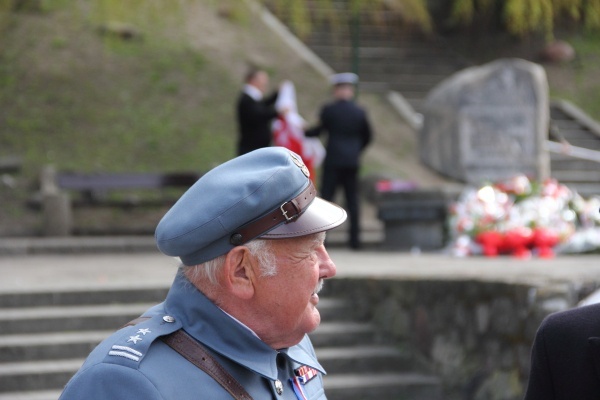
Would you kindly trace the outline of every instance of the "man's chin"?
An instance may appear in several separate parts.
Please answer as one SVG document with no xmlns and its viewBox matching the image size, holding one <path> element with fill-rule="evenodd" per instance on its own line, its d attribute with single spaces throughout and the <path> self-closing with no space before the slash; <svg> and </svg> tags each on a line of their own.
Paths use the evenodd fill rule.
<svg viewBox="0 0 600 400">
<path fill-rule="evenodd" d="M 312 327 L 311 329 L 306 332 L 309 333 L 310 333 L 317 329 L 317 328 L 320 324 L 321 321 L 320 314 L 316 307 L 314 307 L 312 311 L 313 315 L 312 316 Z"/>
</svg>

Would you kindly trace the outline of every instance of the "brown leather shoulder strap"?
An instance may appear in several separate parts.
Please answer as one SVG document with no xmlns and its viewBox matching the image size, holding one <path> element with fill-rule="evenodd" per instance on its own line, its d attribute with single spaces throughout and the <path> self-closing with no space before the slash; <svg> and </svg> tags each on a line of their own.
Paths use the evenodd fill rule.
<svg viewBox="0 0 600 400">
<path fill-rule="evenodd" d="M 253 400 L 237 380 L 231 376 L 213 356 L 209 354 L 203 346 L 181 329 L 162 337 L 160 339 L 197 367 L 206 373 L 214 379 L 237 400 Z M 132 326 L 151 318 L 149 317 L 139 317 L 124 325 L 123 327 Z"/>
<path fill-rule="evenodd" d="M 237 400 L 252 400 L 252 398 L 245 390 L 223 367 L 213 356 L 211 356 L 203 346 L 181 329 L 171 334 L 161 337 L 161 340 L 168 345 L 193 364 L 205 372 L 214 379 Z"/>
</svg>

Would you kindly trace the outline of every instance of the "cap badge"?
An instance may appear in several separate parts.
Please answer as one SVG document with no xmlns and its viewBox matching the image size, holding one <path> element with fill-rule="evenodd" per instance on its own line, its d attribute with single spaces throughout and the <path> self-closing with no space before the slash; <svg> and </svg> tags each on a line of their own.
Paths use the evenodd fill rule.
<svg viewBox="0 0 600 400">
<path fill-rule="evenodd" d="M 293 161 L 302 171 L 307 178 L 311 177 L 310 176 L 310 173 L 303 161 L 297 154 L 290 152 L 290 155 Z"/>
</svg>

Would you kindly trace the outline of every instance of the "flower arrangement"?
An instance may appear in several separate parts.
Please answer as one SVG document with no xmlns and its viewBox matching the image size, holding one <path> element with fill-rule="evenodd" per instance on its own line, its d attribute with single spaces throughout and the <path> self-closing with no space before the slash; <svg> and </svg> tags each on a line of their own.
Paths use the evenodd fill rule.
<svg viewBox="0 0 600 400">
<path fill-rule="evenodd" d="M 554 179 L 547 179 L 541 182 L 531 180 L 522 174 L 512 178 L 494 183 L 487 184 L 479 188 L 469 188 L 463 191 L 458 201 L 449 207 L 448 227 L 452 241 L 452 251 L 454 255 L 461 256 L 482 254 L 489 257 L 506 254 L 519 258 L 529 258 L 534 255 L 544 258 L 553 257 L 557 251 L 574 252 L 587 251 L 600 247 L 600 198 L 593 198 L 586 200 Z"/>
</svg>

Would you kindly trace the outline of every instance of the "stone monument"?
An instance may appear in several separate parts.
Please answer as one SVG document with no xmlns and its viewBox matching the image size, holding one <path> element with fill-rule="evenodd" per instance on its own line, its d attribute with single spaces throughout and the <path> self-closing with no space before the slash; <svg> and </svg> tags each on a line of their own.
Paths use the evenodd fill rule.
<svg viewBox="0 0 600 400">
<path fill-rule="evenodd" d="M 544 69 L 539 65 L 520 59 L 501 59 L 482 66 L 467 68 L 446 79 L 428 94 L 424 107 L 424 123 L 419 135 L 419 151 L 422 162 L 444 175 L 462 182 L 475 185 L 488 181 L 495 181 L 523 173 L 532 179 L 544 179 L 550 175 L 549 157 L 545 144 L 548 135 L 549 115 L 548 85 Z"/>
</svg>

